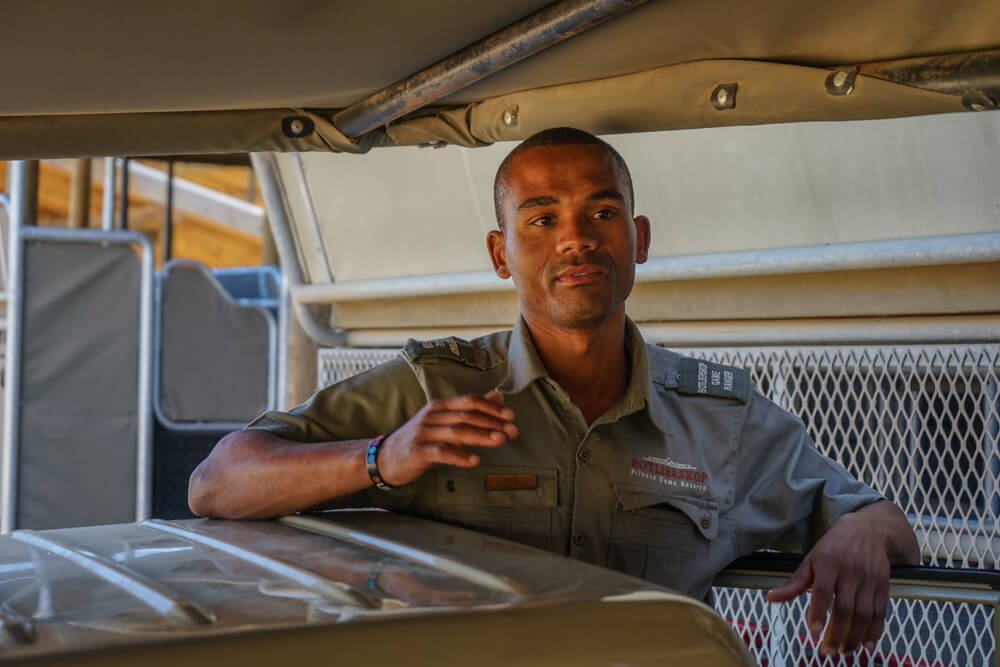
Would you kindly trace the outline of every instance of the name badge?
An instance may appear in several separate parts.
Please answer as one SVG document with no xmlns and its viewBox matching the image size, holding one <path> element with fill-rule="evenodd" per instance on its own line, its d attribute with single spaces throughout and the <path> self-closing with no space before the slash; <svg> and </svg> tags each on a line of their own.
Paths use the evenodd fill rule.
<svg viewBox="0 0 1000 667">
<path fill-rule="evenodd" d="M 514 490 L 533 489 L 537 488 L 537 474 L 488 474 L 486 477 L 486 490 Z"/>
</svg>

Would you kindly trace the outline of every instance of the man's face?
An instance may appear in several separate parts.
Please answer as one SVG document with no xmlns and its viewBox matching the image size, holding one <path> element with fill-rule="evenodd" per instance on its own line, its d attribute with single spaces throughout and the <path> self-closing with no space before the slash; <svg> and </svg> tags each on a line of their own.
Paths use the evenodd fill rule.
<svg viewBox="0 0 1000 667">
<path fill-rule="evenodd" d="M 649 222 L 643 215 L 632 219 L 627 184 L 613 157 L 597 145 L 566 145 L 531 148 L 515 157 L 508 175 L 506 195 L 503 199 L 504 231 L 491 231 L 487 241 L 496 272 L 502 278 L 512 277 L 517 287 L 521 309 L 529 323 L 536 318 L 560 327 L 576 329 L 594 327 L 623 309 L 634 282 L 635 264 L 646 261 L 649 243 Z"/>
</svg>

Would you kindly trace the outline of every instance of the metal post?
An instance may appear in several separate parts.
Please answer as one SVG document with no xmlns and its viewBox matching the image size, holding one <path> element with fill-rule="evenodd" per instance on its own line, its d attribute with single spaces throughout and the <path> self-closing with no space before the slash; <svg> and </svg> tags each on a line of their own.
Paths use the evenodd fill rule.
<svg viewBox="0 0 1000 667">
<path fill-rule="evenodd" d="M 20 380 L 23 292 L 22 229 L 36 222 L 37 212 L 38 161 L 15 161 L 10 163 L 9 180 L 9 202 L 2 200 L 4 205 L 9 205 L 9 261 L 6 348 L 4 411 L 5 415 L 2 446 L 3 500 L 0 515 L 0 531 L 7 532 L 15 527 L 17 512 L 17 479 L 18 443 L 20 420 Z"/>
<path fill-rule="evenodd" d="M 87 228 L 89 224 L 91 185 L 91 159 L 78 159 L 73 162 L 70 203 L 68 221 L 68 228 Z"/>
<path fill-rule="evenodd" d="M 293 405 L 288 399 L 288 364 L 289 352 L 290 302 L 291 297 L 287 279 L 283 271 L 280 277 L 279 293 L 278 328 L 276 383 L 276 402 L 275 409 L 284 410 Z"/>
<path fill-rule="evenodd" d="M 163 262 L 165 263 L 171 259 L 172 255 L 172 236 L 173 214 L 174 184 L 174 159 L 170 157 L 167 161 L 166 195 L 165 200 L 165 218 L 163 234 Z"/>
<path fill-rule="evenodd" d="M 293 294 L 291 305 L 297 320 L 309 337 L 320 344 L 330 346 L 342 346 L 345 340 L 345 332 L 341 330 L 334 330 L 318 322 L 311 312 L 294 298 L 295 289 L 303 283 L 302 270 L 290 228 L 273 155 L 262 153 L 251 153 L 251 159 L 268 213 L 268 218 L 283 273 Z"/>
<path fill-rule="evenodd" d="M 129 163 L 130 161 L 128 157 L 122 159 L 121 187 L 120 191 L 119 214 L 119 229 L 124 230 L 128 228 L 128 219 L 127 221 L 128 209 L 129 179 Z"/>
<path fill-rule="evenodd" d="M 155 261 L 152 244 L 145 235 L 140 235 L 143 240 L 139 245 L 141 249 L 140 309 L 139 349 L 137 430 L 138 434 L 137 451 L 136 520 L 143 520 L 152 517 L 153 477 L 153 417 L 152 413 L 153 379 L 153 337 Z"/>
<path fill-rule="evenodd" d="M 116 165 L 115 158 L 108 157 L 104 159 L 104 181 L 102 203 L 102 230 L 111 232 L 114 228 L 114 223 L 116 172 Z"/>
</svg>

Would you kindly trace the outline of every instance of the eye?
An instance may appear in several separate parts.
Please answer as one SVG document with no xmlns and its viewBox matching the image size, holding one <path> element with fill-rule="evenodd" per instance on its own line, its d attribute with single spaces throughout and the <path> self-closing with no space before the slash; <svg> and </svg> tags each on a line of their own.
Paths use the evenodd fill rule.
<svg viewBox="0 0 1000 667">
<path fill-rule="evenodd" d="M 594 218 L 603 220 L 612 219 L 616 215 L 617 211 L 614 209 L 602 209 L 593 214 Z"/>
<path fill-rule="evenodd" d="M 544 215 L 534 219 L 527 223 L 534 226 L 548 226 L 552 224 L 553 220 L 552 216 Z"/>
</svg>

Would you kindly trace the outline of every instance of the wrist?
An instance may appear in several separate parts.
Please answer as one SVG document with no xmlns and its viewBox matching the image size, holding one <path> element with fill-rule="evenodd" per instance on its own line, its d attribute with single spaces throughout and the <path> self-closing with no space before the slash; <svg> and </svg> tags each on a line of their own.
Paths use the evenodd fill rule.
<svg viewBox="0 0 1000 667">
<path fill-rule="evenodd" d="M 374 486 L 384 491 L 389 491 L 398 488 L 398 486 L 386 482 L 379 467 L 378 460 L 379 454 L 386 439 L 386 435 L 379 435 L 368 443 L 365 450 L 365 463 L 367 472 L 370 479 Z"/>
</svg>

